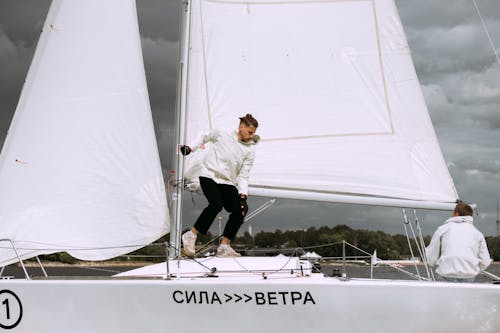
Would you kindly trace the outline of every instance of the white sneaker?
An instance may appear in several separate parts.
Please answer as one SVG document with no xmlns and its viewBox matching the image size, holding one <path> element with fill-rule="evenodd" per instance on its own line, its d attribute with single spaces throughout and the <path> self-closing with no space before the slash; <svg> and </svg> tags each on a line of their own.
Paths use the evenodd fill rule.
<svg viewBox="0 0 500 333">
<path fill-rule="evenodd" d="M 190 231 L 189 231 L 185 233 L 184 233 L 181 238 L 182 238 L 183 247 L 184 251 L 187 256 L 192 256 L 192 258 L 195 254 L 195 245 L 197 236 Z"/>
<path fill-rule="evenodd" d="M 238 253 L 231 247 L 229 246 L 222 246 L 222 245 L 217 248 L 217 257 L 239 257 L 242 255 Z"/>
</svg>

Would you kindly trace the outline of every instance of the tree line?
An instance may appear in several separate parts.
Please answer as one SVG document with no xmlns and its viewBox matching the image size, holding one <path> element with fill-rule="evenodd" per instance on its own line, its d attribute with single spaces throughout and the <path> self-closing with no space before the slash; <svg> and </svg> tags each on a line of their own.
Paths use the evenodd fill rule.
<svg viewBox="0 0 500 333">
<path fill-rule="evenodd" d="M 405 235 L 399 234 L 393 235 L 380 231 L 375 231 L 360 229 L 353 229 L 346 225 L 337 225 L 332 227 L 324 226 L 318 228 L 313 227 L 303 230 L 293 230 L 283 231 L 278 229 L 272 232 L 261 231 L 253 236 L 246 232 L 241 236 L 236 238 L 233 243 L 235 247 L 247 249 L 258 248 L 290 249 L 301 248 L 305 251 L 313 251 L 324 257 L 342 257 L 342 241 L 349 243 L 364 251 L 372 254 L 375 249 L 379 258 L 384 259 L 399 260 L 411 258 L 410 243 L 415 256 L 419 256 L 417 242 L 412 238 L 408 239 Z M 492 260 L 500 261 L 500 237 L 485 237 Z M 351 247 L 345 247 L 346 256 L 355 256 L 363 253 Z M 209 241 L 214 237 L 209 234 L 198 238 L 201 244 Z M 429 243 L 431 236 L 423 236 L 426 247 Z"/>
</svg>

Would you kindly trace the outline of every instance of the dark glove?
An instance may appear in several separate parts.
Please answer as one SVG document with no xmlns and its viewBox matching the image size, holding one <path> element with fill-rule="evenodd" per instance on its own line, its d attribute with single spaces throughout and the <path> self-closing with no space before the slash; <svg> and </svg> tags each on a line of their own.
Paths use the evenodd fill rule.
<svg viewBox="0 0 500 333">
<path fill-rule="evenodd" d="M 185 156 L 190 154 L 192 150 L 191 149 L 189 146 L 185 145 L 180 145 L 179 149 L 180 149 L 181 154 Z"/>
<path fill-rule="evenodd" d="M 241 195 L 240 198 L 240 205 L 242 213 L 242 216 L 246 216 L 247 212 L 248 212 L 247 197 L 243 195 Z"/>
</svg>

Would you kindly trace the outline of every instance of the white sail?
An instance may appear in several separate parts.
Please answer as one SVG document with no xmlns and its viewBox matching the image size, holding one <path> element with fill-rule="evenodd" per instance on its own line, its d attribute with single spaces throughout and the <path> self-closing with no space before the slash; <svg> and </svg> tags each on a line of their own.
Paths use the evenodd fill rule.
<svg viewBox="0 0 500 333">
<path fill-rule="evenodd" d="M 51 5 L 0 159 L 0 238 L 12 240 L 23 258 L 65 250 L 76 258 L 88 260 L 103 260 L 137 249 L 165 234 L 169 226 L 165 192 L 146 85 L 137 20 L 135 0 L 111 0 L 56 1 Z M 3 265 L 16 260 L 8 242 L 4 241 L 0 245 L 0 263 Z"/>
<path fill-rule="evenodd" d="M 428 208 L 449 208 L 457 199 L 457 193 L 444 161 L 421 91 L 399 16 L 392 0 L 371 1 L 233 0 L 194 0 L 192 6 L 188 85 L 186 143 L 192 142 L 200 133 L 213 129 L 236 130 L 238 117 L 250 112 L 259 120 L 258 132 L 262 138 L 258 146 L 255 164 L 250 177 L 250 194 L 329 201 Z"/>
<path fill-rule="evenodd" d="M 193 21 L 189 16 L 191 1 L 182 0 L 183 33 L 191 22 L 195 31 L 204 32 L 190 45 L 182 45 L 180 66 L 179 111 L 188 103 L 188 139 L 212 127 L 234 130 L 237 116 L 252 111 L 261 121 L 260 132 L 268 138 L 262 145 L 253 177 L 254 185 L 282 195 L 333 195 L 363 198 L 386 196 L 414 202 L 445 202 L 456 197 L 434 137 L 392 2 L 307 0 L 231 1 L 193 0 Z M 166 207 L 140 59 L 133 2 L 126 0 L 66 0 L 53 3 L 8 139 L 0 159 L 0 236 L 20 241 L 37 239 L 42 243 L 111 247 L 141 240 L 166 230 Z M 182 332 L 200 330 L 193 320 L 193 312 L 204 333 L 221 331 L 220 324 L 238 328 L 238 332 L 328 332 L 332 327 L 341 332 L 401 332 L 403 326 L 419 332 L 497 332 L 500 325 L 500 288 L 491 284 L 363 279 L 348 276 L 344 266 L 340 278 L 315 273 L 310 262 L 282 255 L 274 257 L 178 258 L 107 278 L 0 279 L 0 326 L 13 332 L 82 332 L 159 333 L 168 330 Z M 241 24 L 253 29 L 247 46 L 267 47 L 266 53 L 243 53 Z M 378 32 L 375 50 L 360 45 L 366 30 L 358 24 L 371 24 Z M 316 39 L 309 40 L 313 31 L 299 20 L 306 14 L 320 32 Z M 290 46 L 282 22 L 307 49 Z M 182 202 L 178 185 L 171 198 L 177 201 L 177 215 Z M 181 184 L 177 176 L 183 168 L 183 159 L 179 159 L 173 184 Z M 331 48 L 333 66 L 325 59 L 325 47 Z M 381 180 L 369 182 L 366 178 L 369 170 Z M 328 35 L 346 38 L 330 45 Z M 399 185 L 408 185 L 407 192 L 391 190 Z M 192 68 L 185 57 L 187 48 L 191 50 Z M 249 69 L 233 64 L 248 59 Z M 64 37 L 81 29 L 86 35 Z M 214 42 L 225 34 L 238 36 Z M 399 173 L 415 179 L 402 182 Z M 189 92 L 184 88 L 189 67 Z M 43 251 L 39 248 L 30 253 L 24 248 L 23 256 Z M 178 123 L 184 124 L 184 114 L 178 113 Z M 4 251 L 0 251 L 0 263 L 6 263 Z M 345 120 L 340 111 L 345 111 L 353 118 Z M 58 40 L 64 39 L 70 49 L 62 47 Z M 378 52 L 379 66 L 370 54 Z M 211 53 L 216 45 L 221 58 Z M 403 121 L 403 113 L 411 119 L 414 123 Z M 345 43 L 349 51 L 338 54 Z M 184 126 L 177 129 L 179 136 L 184 135 Z M 93 251 L 94 258 L 107 251 Z M 75 79 L 65 79 L 62 70 Z M 357 164 L 368 160 L 374 166 Z M 336 7 L 340 14 L 331 11 L 330 5 Z M 83 256 L 91 252 L 72 251 Z M 340 77 L 336 82 L 327 73 Z M 233 113 L 228 117 L 218 109 Z M 294 64 L 288 71 L 287 59 Z M 308 80 L 317 75 L 320 82 Z M 57 320 L 46 320 L 57 313 Z M 95 54 L 85 47 L 96 48 Z M 233 21 L 227 15 L 238 15 Z M 398 67 L 402 74 L 391 71 Z"/>
</svg>

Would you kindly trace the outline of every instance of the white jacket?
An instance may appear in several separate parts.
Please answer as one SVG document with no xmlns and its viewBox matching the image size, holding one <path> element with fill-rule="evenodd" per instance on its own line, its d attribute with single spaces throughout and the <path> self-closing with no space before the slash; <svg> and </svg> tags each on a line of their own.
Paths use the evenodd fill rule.
<svg viewBox="0 0 500 333">
<path fill-rule="evenodd" d="M 255 154 L 254 146 L 256 143 L 253 139 L 247 142 L 239 141 L 237 132 L 227 133 L 217 130 L 213 130 L 207 134 L 203 135 L 189 147 L 194 151 L 204 147 L 206 143 L 211 143 L 205 155 L 199 164 L 199 176 L 210 178 L 219 184 L 228 184 L 237 187 L 239 193 L 248 195 L 248 184 L 250 171 L 253 165 Z"/>
<path fill-rule="evenodd" d="M 447 219 L 445 223 L 438 228 L 432 237 L 430 244 L 426 249 L 427 260 L 431 266 L 437 265 L 436 273 L 444 277 L 461 278 L 470 278 L 474 277 L 481 271 L 487 268 L 492 261 L 489 254 L 484 236 L 473 224 L 473 220 L 472 216 L 458 216 Z"/>
</svg>

